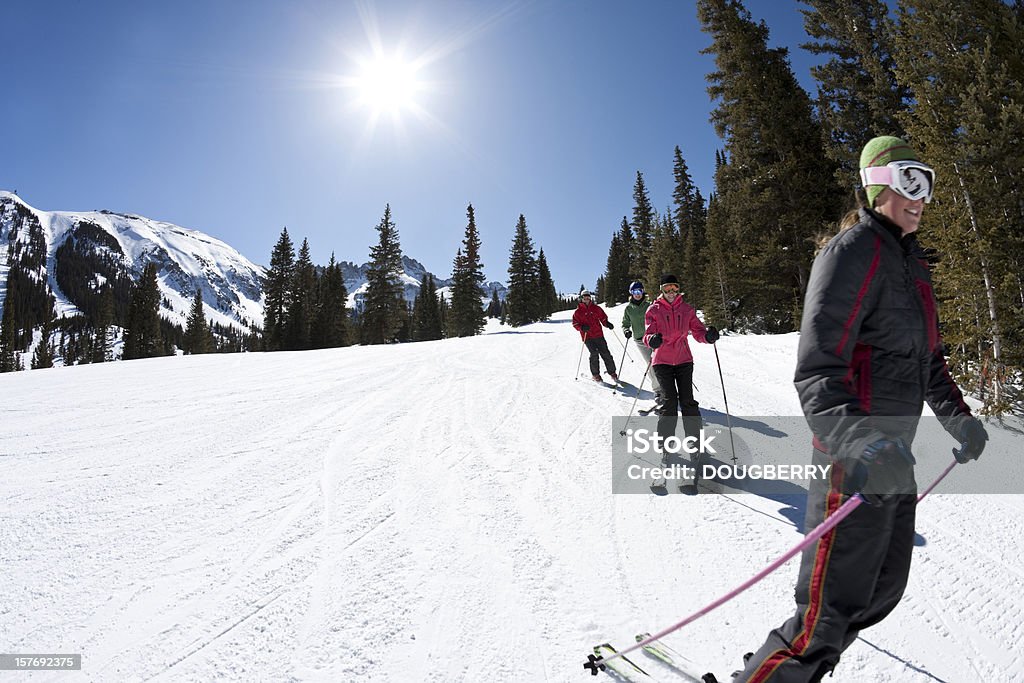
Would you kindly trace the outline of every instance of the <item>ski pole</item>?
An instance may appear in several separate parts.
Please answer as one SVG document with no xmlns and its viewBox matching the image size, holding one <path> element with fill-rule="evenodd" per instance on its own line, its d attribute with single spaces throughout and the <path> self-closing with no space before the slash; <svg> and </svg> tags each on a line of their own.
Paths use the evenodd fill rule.
<svg viewBox="0 0 1024 683">
<path fill-rule="evenodd" d="M 578 381 L 579 373 L 581 366 L 583 354 L 583 351 L 586 347 L 586 343 L 588 332 L 584 332 L 584 334 L 582 342 L 580 355 L 578 363 L 577 371 L 574 379 Z"/>
<path fill-rule="evenodd" d="M 624 342 L 622 337 L 618 336 L 618 332 L 613 328 L 611 328 L 611 332 L 615 334 L 615 340 L 622 345 L 623 349 L 623 356 L 630 358 L 630 362 L 633 362 L 633 357 L 626 349 L 626 343 Z"/>
<path fill-rule="evenodd" d="M 626 357 L 630 359 L 630 362 L 633 362 L 633 355 L 627 349 L 626 353 Z M 628 349 L 630 347 L 629 343 L 624 341 L 620 339 L 623 343 L 623 348 Z M 615 332 L 615 337 L 618 337 L 618 331 Z"/>
<path fill-rule="evenodd" d="M 620 358 L 620 362 L 618 366 L 619 373 L 620 372 L 621 372 L 626 353 L 626 350 L 624 345 L 624 350 L 622 358 Z"/>
<path fill-rule="evenodd" d="M 628 424 L 631 419 L 641 391 L 644 383 L 651 367 L 651 361 L 648 361 L 647 367 L 640 383 L 638 386 L 637 392 L 628 417 L 620 433 L 621 436 L 625 436 Z"/>
<path fill-rule="evenodd" d="M 813 530 L 800 542 L 795 545 L 769 565 L 739 586 L 681 621 L 609 657 L 600 659 L 598 663 L 603 663 L 627 654 L 669 634 L 704 616 L 757 583 L 830 531 L 864 501 L 859 495 L 853 495 L 845 503 Z"/>
<path fill-rule="evenodd" d="M 958 463 L 958 461 L 954 459 L 939 476 L 924 492 L 920 494 L 916 503 L 920 503 L 946 476 Z"/>
<path fill-rule="evenodd" d="M 739 586 L 683 620 L 613 655 L 588 664 L 598 666 L 602 663 L 618 658 L 662 638 L 671 633 L 702 617 L 745 591 L 775 571 L 793 557 L 801 552 L 834 528 L 864 501 L 860 493 L 852 496 L 802 540 L 762 570 Z M 958 461 L 954 460 L 927 488 L 918 498 L 918 503 L 935 488 L 956 465 Z M 592 668 L 585 663 L 586 668 Z"/>
<path fill-rule="evenodd" d="M 720 379 L 727 418 L 727 424 L 730 437 L 730 442 L 732 454 L 732 459 L 735 465 L 737 461 L 735 450 L 731 420 L 731 416 L 728 405 L 727 397 L 720 360 L 716 344 L 712 344 L 715 352 L 716 362 Z"/>
</svg>

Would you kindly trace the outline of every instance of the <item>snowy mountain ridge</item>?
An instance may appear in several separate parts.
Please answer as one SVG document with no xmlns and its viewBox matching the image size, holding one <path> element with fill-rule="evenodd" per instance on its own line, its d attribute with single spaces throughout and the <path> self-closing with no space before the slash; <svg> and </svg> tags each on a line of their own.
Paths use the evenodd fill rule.
<svg viewBox="0 0 1024 683">
<path fill-rule="evenodd" d="M 202 291 L 207 319 L 244 330 L 251 324 L 262 327 L 265 268 L 249 260 L 228 244 L 205 233 L 147 217 L 110 211 L 45 211 L 34 208 L 13 192 L 0 191 L 0 310 L 3 306 L 11 263 L 21 260 L 21 254 L 36 253 L 38 257 L 28 277 L 45 285 L 46 291 L 53 296 L 56 316 L 70 316 L 81 312 L 83 302 L 61 288 L 59 260 L 68 252 L 61 247 L 79 245 L 104 263 L 86 268 L 84 288 L 95 295 L 103 285 L 120 276 L 135 281 L 146 264 L 154 261 L 158 267 L 158 280 L 164 303 L 160 315 L 183 328 L 197 287 Z M 358 308 L 366 292 L 368 263 L 339 262 L 349 295 L 349 307 Z M 407 301 L 413 302 L 428 271 L 419 260 L 403 255 L 402 283 Z M 483 298 L 488 301 L 494 289 L 503 301 L 506 291 L 505 284 L 497 281 L 483 285 Z M 452 280 L 434 276 L 438 292 L 449 298 Z M 65 273 L 73 270 L 76 278 L 81 278 L 83 268 L 64 268 Z"/>
<path fill-rule="evenodd" d="M 78 257 L 87 252 L 102 262 L 102 267 L 94 269 L 86 286 L 95 292 L 113 277 L 138 278 L 147 262 L 157 263 L 159 288 L 165 301 L 160 314 L 170 321 L 184 326 L 196 289 L 202 291 L 207 318 L 224 325 L 245 329 L 250 323 L 261 324 L 263 304 L 262 289 L 264 270 L 226 243 L 201 232 L 145 217 L 108 211 L 45 211 L 34 208 L 13 193 L 0 191 L 0 251 L 5 261 L 0 268 L 0 282 L 6 283 L 11 264 L 6 258 L 9 253 L 18 253 L 26 243 L 45 250 L 45 262 L 32 270 L 54 298 L 55 313 L 58 317 L 79 314 L 82 303 L 61 287 L 61 259 L 71 260 L 74 248 L 80 247 Z M 69 287 L 69 280 L 63 279 L 64 287 Z"/>
</svg>

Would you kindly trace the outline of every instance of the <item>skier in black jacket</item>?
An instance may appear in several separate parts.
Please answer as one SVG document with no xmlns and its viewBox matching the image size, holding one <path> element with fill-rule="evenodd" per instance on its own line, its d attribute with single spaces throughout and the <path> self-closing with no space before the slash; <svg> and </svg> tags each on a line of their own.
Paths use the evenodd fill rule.
<svg viewBox="0 0 1024 683">
<path fill-rule="evenodd" d="M 925 400 L 948 431 L 961 445 L 957 460 L 978 459 L 988 438 L 982 423 L 973 416 L 948 371 L 939 334 L 937 308 L 927 261 L 915 235 L 925 203 L 931 199 L 935 174 L 902 139 L 886 136 L 871 139 L 861 154 L 860 169 L 868 205 L 846 216 L 837 234 L 815 259 L 803 309 L 795 384 L 814 437 L 813 464 L 833 466 L 830 480 L 810 485 L 805 529 L 814 529 L 850 496 L 858 493 L 867 501 L 804 552 L 795 593 L 797 606 L 794 616 L 770 633 L 764 645 L 751 657 L 736 681 L 747 683 L 789 683 L 819 681 L 836 666 L 841 654 L 863 629 L 882 621 L 899 603 L 907 583 L 913 547 L 916 495 L 911 446 Z"/>
</svg>

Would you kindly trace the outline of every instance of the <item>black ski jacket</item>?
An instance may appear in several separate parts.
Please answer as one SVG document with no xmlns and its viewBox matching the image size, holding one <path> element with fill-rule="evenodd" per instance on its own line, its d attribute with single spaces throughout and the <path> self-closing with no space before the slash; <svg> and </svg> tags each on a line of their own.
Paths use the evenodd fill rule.
<svg viewBox="0 0 1024 683">
<path fill-rule="evenodd" d="M 899 228 L 873 211 L 861 209 L 858 224 L 834 237 L 816 258 L 811 271 L 801 325 L 795 381 L 801 404 L 815 437 L 815 446 L 837 459 L 860 456 L 864 447 L 882 438 L 902 438 L 910 445 L 926 400 L 949 433 L 959 440 L 963 424 L 972 415 L 948 370 L 939 331 L 937 304 L 925 255 L 913 232 L 901 238 Z"/>
</svg>

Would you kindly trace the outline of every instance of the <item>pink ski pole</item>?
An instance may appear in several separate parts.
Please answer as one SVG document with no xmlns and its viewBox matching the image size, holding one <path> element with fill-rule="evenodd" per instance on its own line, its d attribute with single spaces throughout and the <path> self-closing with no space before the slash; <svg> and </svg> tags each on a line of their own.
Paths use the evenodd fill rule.
<svg viewBox="0 0 1024 683">
<path fill-rule="evenodd" d="M 596 667 L 605 662 L 621 657 L 684 627 L 709 613 L 737 596 L 765 578 L 834 528 L 865 500 L 858 494 L 851 497 L 832 514 L 794 546 L 758 573 L 731 591 L 686 618 L 611 656 L 587 663 Z M 927 488 L 917 499 L 918 504 L 934 489 L 957 464 L 955 459 Z"/>
<path fill-rule="evenodd" d="M 920 494 L 917 500 L 918 504 L 933 490 L 958 463 L 958 461 L 954 459 L 946 468 L 935 481 L 932 482 L 924 492 Z"/>
<path fill-rule="evenodd" d="M 831 515 L 793 547 L 755 575 L 731 591 L 684 619 L 635 644 L 609 657 L 601 659 L 598 663 L 606 662 L 625 655 L 688 625 L 729 601 L 766 577 L 831 530 L 850 514 L 858 506 L 864 501 L 858 494 L 851 497 Z"/>
</svg>

